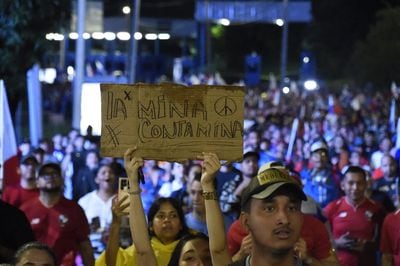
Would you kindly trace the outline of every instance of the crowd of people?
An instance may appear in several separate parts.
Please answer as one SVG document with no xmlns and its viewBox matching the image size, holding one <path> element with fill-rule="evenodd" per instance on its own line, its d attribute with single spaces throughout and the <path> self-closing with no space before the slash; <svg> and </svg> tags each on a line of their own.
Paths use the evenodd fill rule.
<svg viewBox="0 0 400 266">
<path fill-rule="evenodd" d="M 66 135 L 58 134 L 34 147 L 27 141 L 20 144 L 19 184 L 3 187 L 0 212 L 11 219 L 4 220 L 0 240 L 0 263 L 17 262 L 30 245 L 38 252 L 46 253 L 44 257 L 57 262 L 49 265 L 308 265 L 400 265 L 400 246 L 399 181 L 400 135 L 395 126 L 394 114 L 390 115 L 390 99 L 397 101 L 396 95 L 379 91 L 359 91 L 345 87 L 336 93 L 325 91 L 301 92 L 294 88 L 287 96 L 274 89 L 246 88 L 244 112 L 243 160 L 239 162 L 231 162 L 221 165 L 217 155 L 212 153 L 201 154 L 198 159 L 181 162 L 146 160 L 136 156 L 134 149 L 128 150 L 123 158 L 100 157 L 98 137 L 84 136 L 74 129 Z M 118 195 L 118 180 L 127 176 L 129 180 L 128 196 Z M 138 168 L 144 174 L 145 184 L 138 184 Z"/>
</svg>

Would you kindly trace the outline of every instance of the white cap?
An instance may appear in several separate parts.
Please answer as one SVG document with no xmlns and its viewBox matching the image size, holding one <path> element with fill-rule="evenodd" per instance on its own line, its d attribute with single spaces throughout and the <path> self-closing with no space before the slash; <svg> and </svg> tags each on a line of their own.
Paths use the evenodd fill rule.
<svg viewBox="0 0 400 266">
<path fill-rule="evenodd" d="M 326 143 L 322 140 L 318 140 L 313 143 L 312 144 L 309 151 L 314 152 L 318 150 L 323 149 L 327 151 L 328 151 L 328 147 Z"/>
</svg>

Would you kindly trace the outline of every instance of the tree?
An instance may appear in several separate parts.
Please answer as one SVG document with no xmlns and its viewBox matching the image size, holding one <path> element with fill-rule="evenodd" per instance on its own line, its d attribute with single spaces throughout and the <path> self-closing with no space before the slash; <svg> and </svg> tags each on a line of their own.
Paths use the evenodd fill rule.
<svg viewBox="0 0 400 266">
<path fill-rule="evenodd" d="M 377 15 L 378 21 L 371 29 L 367 36 L 366 40 L 357 44 L 348 67 L 350 74 L 359 82 L 369 81 L 377 85 L 386 85 L 387 88 L 394 79 L 399 78 L 400 68 L 400 24 L 398 19 L 400 16 L 400 8 L 392 8 L 380 11 Z"/>
<path fill-rule="evenodd" d="M 18 101 L 24 98 L 26 93 L 26 71 L 31 68 L 33 64 L 40 62 L 49 45 L 45 38 L 46 33 L 53 32 L 60 32 L 61 27 L 65 26 L 68 20 L 71 8 L 69 0 L 0 0 L 0 78 L 5 80 L 6 85 L 10 99 L 10 104 L 13 115 Z"/>
<path fill-rule="evenodd" d="M 364 40 L 369 31 L 370 27 L 375 24 L 377 11 L 390 5 L 398 4 L 398 0 L 342 0 L 326 1 L 312 0 L 312 6 L 313 22 L 312 22 L 308 38 L 316 57 L 318 70 L 321 77 L 325 79 L 343 78 L 346 74 L 346 66 L 357 42 Z"/>
</svg>

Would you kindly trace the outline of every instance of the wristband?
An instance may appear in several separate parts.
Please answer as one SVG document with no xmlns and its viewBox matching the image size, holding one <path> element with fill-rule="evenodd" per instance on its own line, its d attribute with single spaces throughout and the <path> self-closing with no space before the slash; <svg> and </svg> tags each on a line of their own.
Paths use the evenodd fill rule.
<svg viewBox="0 0 400 266">
<path fill-rule="evenodd" d="M 206 200 L 218 200 L 217 193 L 216 191 L 206 192 L 208 191 L 204 191 L 203 190 L 202 195 L 205 201 Z"/>
<path fill-rule="evenodd" d="M 138 190 L 134 191 L 128 191 L 128 194 L 131 195 L 138 195 L 143 191 L 139 188 Z"/>
</svg>

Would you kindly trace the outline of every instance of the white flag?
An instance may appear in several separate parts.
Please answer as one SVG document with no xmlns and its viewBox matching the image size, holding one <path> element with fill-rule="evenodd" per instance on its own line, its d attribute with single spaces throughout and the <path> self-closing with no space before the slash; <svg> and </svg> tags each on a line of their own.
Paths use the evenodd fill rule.
<svg viewBox="0 0 400 266">
<path fill-rule="evenodd" d="M 12 122 L 8 101 L 4 84 L 3 80 L 0 80 L 0 102 L 1 106 L 0 119 L 1 123 L 0 128 L 0 162 L 1 166 L 0 173 L 0 186 L 2 187 L 8 184 L 14 184 L 18 182 L 17 178 L 18 178 L 17 170 L 18 164 L 18 153 L 16 140 L 15 135 L 14 126 Z"/>
</svg>

